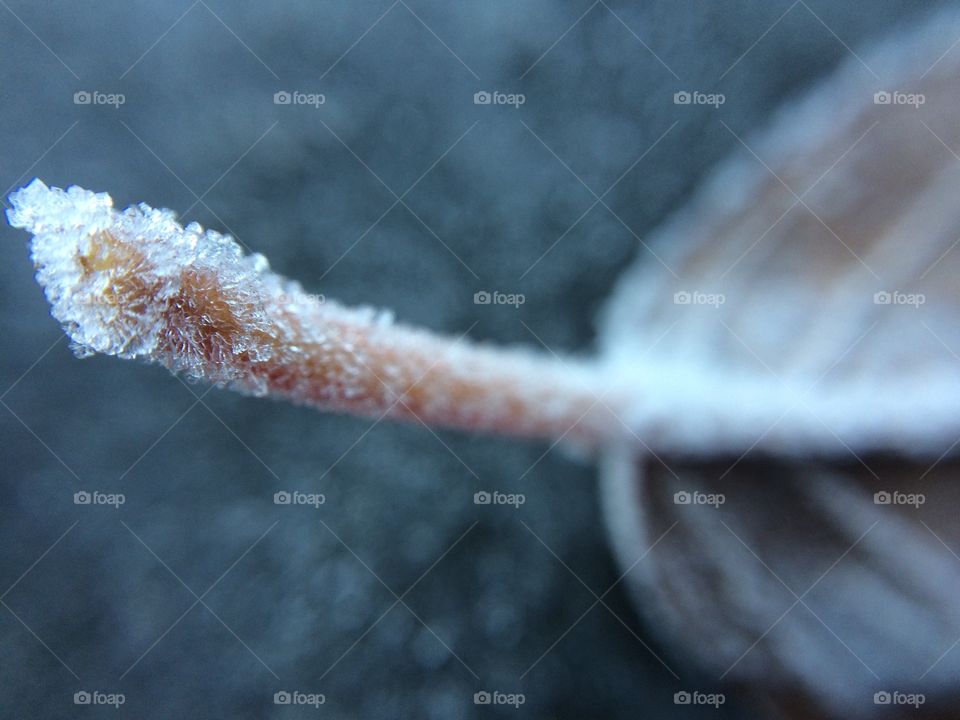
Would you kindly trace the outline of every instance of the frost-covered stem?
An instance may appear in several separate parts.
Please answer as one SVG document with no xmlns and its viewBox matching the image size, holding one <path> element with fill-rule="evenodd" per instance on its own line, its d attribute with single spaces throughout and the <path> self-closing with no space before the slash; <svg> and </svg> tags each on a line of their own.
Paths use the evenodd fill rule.
<svg viewBox="0 0 960 720">
<path fill-rule="evenodd" d="M 553 359 L 518 350 L 494 349 L 397 325 L 325 317 L 323 306 L 309 310 L 303 326 L 319 322 L 325 327 L 324 340 L 317 343 L 296 330 L 281 334 L 274 357 L 284 358 L 276 364 L 268 361 L 261 367 L 249 367 L 253 375 L 264 375 L 268 392 L 325 409 L 422 421 L 427 424 L 521 436 L 558 437 L 571 430 L 571 435 L 595 443 L 598 439 L 591 408 L 594 404 L 592 373 L 583 368 L 569 369 Z M 284 353 L 284 346 L 301 346 L 303 353 Z"/>
<path fill-rule="evenodd" d="M 113 211 L 110 197 L 73 187 L 64 192 L 36 180 L 11 197 L 10 223 L 34 233 L 31 248 L 38 279 L 79 354 L 102 353 L 156 362 L 178 372 L 253 394 L 274 396 L 328 410 L 418 420 L 426 424 L 521 436 L 566 437 L 587 445 L 600 443 L 609 415 L 598 410 L 599 372 L 591 367 L 518 350 L 495 349 L 394 324 L 386 314 L 364 308 L 352 309 L 304 292 L 300 286 L 271 272 L 263 256 L 246 256 L 229 236 L 177 223 L 172 212 L 141 205 L 122 212 Z"/>
</svg>

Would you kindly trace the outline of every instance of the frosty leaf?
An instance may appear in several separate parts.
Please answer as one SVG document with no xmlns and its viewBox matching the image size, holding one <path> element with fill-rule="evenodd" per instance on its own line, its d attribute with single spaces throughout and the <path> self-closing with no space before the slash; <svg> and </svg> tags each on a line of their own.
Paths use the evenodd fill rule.
<svg viewBox="0 0 960 720">
<path fill-rule="evenodd" d="M 960 149 L 960 53 L 944 53 L 960 33 L 960 19 L 954 12 L 863 57 L 889 89 L 925 102 L 901 103 L 871 82 L 856 58 L 810 95 L 783 108 L 766 134 L 734 139 L 735 156 L 709 178 L 701 192 L 649 242 L 669 269 L 647 257 L 620 281 L 605 317 L 603 345 L 612 372 L 634 372 L 639 387 L 667 377 L 675 404 L 633 406 L 628 422 L 651 433 L 656 458 L 625 445 L 608 450 L 602 464 L 604 504 L 615 548 L 636 604 L 649 620 L 715 677 L 753 689 L 791 717 L 877 717 L 872 695 L 878 688 L 927 693 L 928 707 L 956 708 L 960 656 L 951 645 L 960 636 L 958 490 L 960 419 L 960 202 L 960 159 L 949 148 Z M 696 498 L 716 499 L 714 508 Z"/>
<path fill-rule="evenodd" d="M 730 136 L 734 156 L 714 172 L 693 200 L 648 241 L 663 263 L 641 251 L 640 262 L 621 278 L 603 320 L 602 350 L 612 373 L 630 374 L 641 398 L 627 412 L 629 424 L 656 449 L 703 454 L 747 449 L 754 442 L 769 452 L 801 454 L 819 450 L 847 456 L 849 447 L 939 456 L 960 437 L 960 210 L 960 126 L 957 122 L 960 54 L 950 53 L 934 64 L 960 31 L 955 21 L 936 23 L 908 41 L 894 41 L 866 60 L 893 94 L 879 88 L 856 59 L 810 95 L 781 109 L 764 135 Z"/>
</svg>

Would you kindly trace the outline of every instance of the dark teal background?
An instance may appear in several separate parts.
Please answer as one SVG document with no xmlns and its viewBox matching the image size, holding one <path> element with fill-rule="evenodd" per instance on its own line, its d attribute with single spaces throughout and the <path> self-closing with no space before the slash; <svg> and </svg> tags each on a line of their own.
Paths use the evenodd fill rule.
<svg viewBox="0 0 960 720">
<path fill-rule="evenodd" d="M 0 716 L 22 718 L 103 717 L 568 718 L 751 717 L 736 689 L 722 709 L 676 707 L 672 694 L 681 689 L 717 690 L 637 616 L 618 586 L 594 605 L 619 576 L 607 548 L 592 467 L 566 458 L 560 448 L 335 416 L 216 390 L 186 386 L 163 370 L 108 358 L 74 359 L 33 277 L 24 234 L 2 224 L 0 278 L 0 558 Z M 457 335 L 589 353 L 596 314 L 612 281 L 628 262 L 652 260 L 637 242 L 687 198 L 701 176 L 737 144 L 720 120 L 742 135 L 761 127 L 772 110 L 857 50 L 925 13 L 917 2 L 705 2 L 701 0 L 453 3 L 422 0 L 351 2 L 70 2 L 0 1 L 0 191 L 32 179 L 111 192 L 118 207 L 141 201 L 170 207 L 267 255 L 275 269 L 334 299 L 394 308 L 400 320 Z M 327 702 L 319 711 L 274 706 L 274 691 L 324 692 Z M 83 689 L 126 694 L 121 710 L 74 707 L 73 693 Z M 320 510 L 273 505 L 273 492 L 294 489 L 327 496 Z M 473 505 L 474 491 L 524 492 L 520 510 Z M 78 489 L 126 494 L 120 510 L 74 505 Z M 673 93 L 693 89 L 727 96 L 720 109 L 674 105 Z M 525 693 L 521 709 L 474 706 L 478 690 Z M 320 109 L 273 104 L 277 90 L 324 93 Z M 474 105 L 479 89 L 525 94 L 521 108 Z M 75 91 L 124 93 L 120 108 L 74 105 Z M 525 294 L 522 307 L 474 305 L 479 290 Z M 630 168 L 601 204 L 592 204 Z"/>
</svg>

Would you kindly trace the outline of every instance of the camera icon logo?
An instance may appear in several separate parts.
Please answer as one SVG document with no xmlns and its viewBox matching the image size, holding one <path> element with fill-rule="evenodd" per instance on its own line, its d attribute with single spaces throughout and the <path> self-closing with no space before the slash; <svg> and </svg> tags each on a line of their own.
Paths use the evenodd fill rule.
<svg viewBox="0 0 960 720">
<path fill-rule="evenodd" d="M 891 504 L 892 500 L 892 494 L 886 491 L 880 491 L 874 494 L 874 503 L 878 505 L 887 505 Z"/>
<path fill-rule="evenodd" d="M 690 293 L 686 291 L 682 291 L 674 293 L 674 304 L 681 305 L 687 305 L 691 304 L 692 297 Z"/>
<path fill-rule="evenodd" d="M 686 105 L 691 104 L 692 100 L 692 96 L 690 92 L 686 91 L 680 91 L 675 93 L 674 92 L 673 100 L 674 104 L 681 105 Z"/>
<path fill-rule="evenodd" d="M 486 505 L 491 504 L 492 497 L 491 493 L 484 491 L 479 491 L 474 494 L 473 498 L 475 504 L 480 505 Z"/>
<path fill-rule="evenodd" d="M 274 93 L 273 100 L 274 104 L 279 105 L 287 105 L 291 104 L 292 100 L 292 94 L 286 91 L 279 91 Z"/>
<path fill-rule="evenodd" d="M 73 100 L 74 104 L 81 105 L 87 105 L 91 104 L 92 100 L 92 96 L 90 92 L 86 91 L 76 91 L 73 96 Z"/>
<path fill-rule="evenodd" d="M 279 505 L 287 505 L 291 504 L 292 496 L 290 492 L 284 491 L 279 491 L 274 494 L 273 498 L 274 504 Z"/>
<path fill-rule="evenodd" d="M 487 705 L 491 703 L 491 694 L 486 691 L 479 691 L 474 694 L 473 699 L 474 704 L 479 705 Z"/>
<path fill-rule="evenodd" d="M 691 704 L 692 696 L 688 691 L 679 691 L 674 694 L 674 704 L 679 705 L 687 705 Z"/>
<path fill-rule="evenodd" d="M 491 303 L 492 296 L 489 292 L 485 291 L 480 291 L 475 293 L 473 298 L 474 304 L 481 305 L 486 305 Z"/>
<path fill-rule="evenodd" d="M 79 691 L 73 694 L 73 700 L 74 704 L 79 705 L 89 705 L 92 701 L 92 697 L 90 693 L 86 691 Z"/>
<path fill-rule="evenodd" d="M 292 700 L 292 694 L 286 691 L 279 691 L 274 693 L 273 700 L 274 704 L 279 705 L 287 705 L 291 704 Z"/>
<path fill-rule="evenodd" d="M 81 505 L 86 505 L 91 504 L 92 498 L 91 492 L 83 491 L 79 491 L 73 494 L 73 498 L 74 504 Z"/>
<path fill-rule="evenodd" d="M 886 91 L 879 91 L 874 94 L 874 103 L 880 105 L 886 105 L 891 104 L 892 100 L 892 96 L 890 92 Z"/>
<path fill-rule="evenodd" d="M 686 505 L 691 503 L 691 494 L 687 491 L 679 491 L 674 494 L 674 504 L 681 505 Z"/>
<path fill-rule="evenodd" d="M 892 300 L 892 293 L 884 291 L 881 291 L 874 294 L 873 298 L 875 304 L 882 305 L 887 305 L 891 304 Z"/>
<path fill-rule="evenodd" d="M 890 693 L 886 691 L 879 691 L 874 694 L 873 698 L 874 704 L 881 705 L 886 705 L 891 704 L 892 697 Z"/>
<path fill-rule="evenodd" d="M 479 91 L 474 94 L 473 99 L 474 105 L 487 105 L 491 104 L 492 100 L 492 94 L 486 91 Z"/>
</svg>

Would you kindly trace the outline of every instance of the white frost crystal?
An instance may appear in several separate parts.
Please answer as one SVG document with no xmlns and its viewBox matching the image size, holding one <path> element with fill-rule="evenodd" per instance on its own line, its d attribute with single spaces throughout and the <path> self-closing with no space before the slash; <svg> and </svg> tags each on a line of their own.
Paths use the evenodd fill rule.
<svg viewBox="0 0 960 720">
<path fill-rule="evenodd" d="M 238 310 L 258 310 L 247 315 L 250 325 L 237 337 L 244 346 L 248 334 L 264 325 L 259 300 L 269 295 L 263 286 L 262 265 L 254 257 L 245 257 L 231 237 L 204 230 L 195 222 L 182 229 L 172 211 L 141 204 L 121 212 L 114 211 L 111 196 L 73 186 L 65 190 L 49 188 L 38 178 L 10 197 L 13 207 L 7 213 L 10 224 L 34 234 L 30 252 L 37 269 L 37 277 L 51 305 L 53 316 L 62 323 L 78 355 L 101 353 L 129 358 L 166 359 L 171 366 L 202 377 L 200 349 L 189 346 L 188 328 L 184 328 L 177 357 L 161 358 L 177 340 L 174 328 L 165 325 L 172 304 L 180 293 L 187 269 L 192 277 L 217 277 L 221 286 L 237 290 L 221 297 Z M 215 357 L 223 372 L 216 380 L 229 379 L 228 357 Z M 250 350 L 263 352 L 267 349 L 238 347 L 216 349 L 220 352 Z"/>
</svg>

